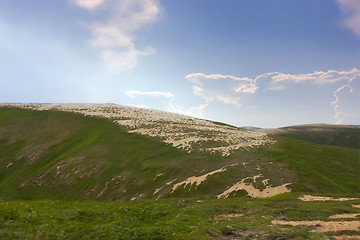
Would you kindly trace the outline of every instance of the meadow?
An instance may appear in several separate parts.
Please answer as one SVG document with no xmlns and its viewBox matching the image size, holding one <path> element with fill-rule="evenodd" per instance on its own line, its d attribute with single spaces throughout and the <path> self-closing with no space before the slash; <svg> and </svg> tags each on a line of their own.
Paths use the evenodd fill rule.
<svg viewBox="0 0 360 240">
<path fill-rule="evenodd" d="M 293 221 L 310 220 L 319 220 L 328 221 L 331 215 L 342 213 L 360 213 L 360 209 L 352 208 L 353 204 L 360 204 L 360 200 L 340 202 L 336 201 L 324 202 L 304 202 L 297 199 L 296 195 L 289 193 L 266 199 L 256 199 L 245 197 L 226 199 L 164 199 L 156 201 L 150 200 L 140 200 L 129 202 L 70 201 L 43 200 L 19 201 L 0 201 L 0 239 L 7 239 L 331 239 L 335 236 L 346 235 L 360 235 L 360 231 L 346 230 L 334 232 L 316 232 L 317 226 L 294 226 L 272 224 L 272 220 L 289 220 Z"/>
</svg>

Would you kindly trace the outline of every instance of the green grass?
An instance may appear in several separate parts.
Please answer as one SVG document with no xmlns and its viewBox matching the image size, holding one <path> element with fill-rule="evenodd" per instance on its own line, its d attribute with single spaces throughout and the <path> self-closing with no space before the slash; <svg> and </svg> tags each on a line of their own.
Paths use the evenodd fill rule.
<svg viewBox="0 0 360 240">
<path fill-rule="evenodd" d="M 72 200 L 80 200 L 84 198 L 96 199 L 108 181 L 115 177 L 116 181 L 110 182 L 109 189 L 98 199 L 115 200 L 124 200 L 129 199 L 135 195 L 143 193 L 148 197 L 152 197 L 155 189 L 174 179 L 184 179 L 190 175 L 203 170 L 209 171 L 220 168 L 234 160 L 230 159 L 223 161 L 221 155 L 196 152 L 190 154 L 154 139 L 136 134 L 129 134 L 121 127 L 110 121 L 105 119 L 84 117 L 78 114 L 62 112 L 48 111 L 41 112 L 10 108 L 0 109 L 0 198 L 17 199 L 32 199 L 57 198 Z M 155 176 L 161 172 L 162 176 L 154 180 Z M 119 180 L 120 184 L 114 184 Z"/>
<path fill-rule="evenodd" d="M 333 127 L 331 125 L 319 129 L 321 130 L 312 131 L 311 127 L 303 126 L 297 126 L 286 128 L 282 128 L 286 132 L 280 132 L 279 135 L 283 136 L 311 142 L 321 144 L 334 146 L 338 146 L 356 149 L 360 149 L 360 128 L 337 127 L 337 126 Z"/>
<path fill-rule="evenodd" d="M 340 194 L 346 194 L 358 196 L 360 192 L 360 173 L 359 175 L 360 164 L 359 151 L 353 151 L 338 147 L 333 147 L 301 141 L 289 138 L 281 138 L 276 146 L 272 146 L 272 150 L 264 152 L 264 156 L 275 160 L 276 163 L 285 163 L 296 176 L 297 180 L 292 189 L 299 192 L 303 191 L 308 192 Z"/>
<path fill-rule="evenodd" d="M 230 186 L 244 178 L 262 173 L 265 179 L 269 177 L 271 185 L 276 186 L 286 183 L 292 183 L 291 187 L 296 193 L 309 192 L 325 194 L 341 194 L 358 196 L 360 192 L 359 151 L 354 149 L 328 146 L 276 136 L 278 143 L 248 150 L 238 150 L 228 157 L 200 151 L 187 152 L 173 147 L 156 139 L 136 134 L 130 134 L 122 127 L 106 119 L 86 117 L 74 113 L 51 111 L 33 111 L 14 108 L 0 108 L 0 199 L 47 199 L 80 200 L 88 199 L 97 200 L 125 201 L 135 197 L 155 199 L 161 194 L 163 198 L 187 198 L 191 197 L 212 198 L 221 193 Z M 179 182 L 191 176 L 199 176 L 231 164 L 238 164 L 222 172 L 208 177 L 198 188 L 189 185 L 185 188 L 181 187 L 171 194 L 169 190 L 171 186 L 165 184 L 171 181 Z M 241 191 L 231 196 L 247 196 L 246 192 Z M 259 181 L 254 185 L 263 190 L 264 185 Z M 153 194 L 156 189 L 163 187 L 157 195 Z M 242 164 L 246 162 L 246 169 Z M 163 174 L 156 178 L 159 173 Z"/>
<path fill-rule="evenodd" d="M 360 193 L 360 157 L 358 149 L 325 145 L 273 135 L 278 143 L 248 150 L 237 150 L 228 157 L 199 151 L 188 153 L 149 137 L 128 133 L 125 129 L 106 119 L 85 117 L 79 114 L 53 111 L 33 111 L 14 108 L 0 108 L 0 239 L 230 239 L 234 238 L 251 239 L 331 239 L 332 235 L 346 234 L 360 235 L 360 231 L 348 231 L 333 233 L 312 233 L 311 227 L 301 226 L 296 227 L 272 225 L 271 220 L 327 220 L 332 214 L 360 212 L 350 204 L 360 204 L 360 201 L 344 202 L 302 202 L 296 198 L 301 194 L 313 194 L 343 197 L 348 196 L 359 197 Z M 264 199 L 252 199 L 243 191 L 238 192 L 228 199 L 213 198 L 235 182 L 260 173 L 274 186 L 290 182 L 293 192 Z M 191 176 L 198 176 L 235 163 L 224 172 L 210 176 L 197 189 L 193 186 L 181 187 L 170 195 L 168 182 L 175 179 L 179 182 Z M 245 216 L 229 219 L 215 219 L 219 214 L 239 213 Z M 164 187 L 159 193 L 164 197 L 157 201 L 151 200 L 158 197 L 152 193 L 159 187 Z M 132 197 L 139 197 L 142 193 L 145 200 L 129 201 Z M 254 186 L 263 189 L 263 184 L 259 180 Z"/>
<path fill-rule="evenodd" d="M 311 228 L 304 226 L 297 227 L 272 225 L 271 221 L 275 219 L 290 220 L 327 220 L 330 215 L 345 212 L 357 212 L 348 202 L 302 202 L 298 200 L 291 193 L 273 198 L 263 199 L 237 198 L 222 200 L 203 200 L 199 202 L 195 199 L 167 199 L 158 201 L 146 200 L 119 203 L 111 202 L 81 201 L 83 202 L 67 201 L 0 201 L 0 239 L 150 239 L 225 239 L 233 237 L 245 236 L 249 239 L 274 239 L 280 236 L 291 236 L 295 239 L 330 239 L 330 233 L 310 233 Z M 241 217 L 216 219 L 217 215 L 233 213 L 245 214 Z M 352 201 L 352 204 L 359 204 L 360 201 Z"/>
</svg>

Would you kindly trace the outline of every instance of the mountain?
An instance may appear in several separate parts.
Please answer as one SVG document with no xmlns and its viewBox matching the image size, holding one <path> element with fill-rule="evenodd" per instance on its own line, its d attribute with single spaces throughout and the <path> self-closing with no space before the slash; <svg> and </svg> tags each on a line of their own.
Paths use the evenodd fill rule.
<svg viewBox="0 0 360 240">
<path fill-rule="evenodd" d="M 328 130 L 322 135 L 316 131 L 318 143 L 314 143 L 311 138 L 299 140 L 299 134 L 283 128 L 287 136 L 282 133 L 267 133 L 263 131 L 251 131 L 224 124 L 177 114 L 112 104 L 0 104 L 0 199 L 56 199 L 77 200 L 88 199 L 122 201 L 146 198 L 155 199 L 174 197 L 225 198 L 236 196 L 267 197 L 288 192 L 356 195 L 360 194 L 359 157 L 359 149 L 354 147 L 352 135 L 356 136 L 359 128 L 355 126 L 345 133 L 350 135 L 350 141 L 334 146 L 328 146 Z M 294 127 L 311 136 L 312 127 Z M 335 133 L 338 127 L 328 125 Z M 339 128 L 342 134 L 345 129 Z"/>
</svg>

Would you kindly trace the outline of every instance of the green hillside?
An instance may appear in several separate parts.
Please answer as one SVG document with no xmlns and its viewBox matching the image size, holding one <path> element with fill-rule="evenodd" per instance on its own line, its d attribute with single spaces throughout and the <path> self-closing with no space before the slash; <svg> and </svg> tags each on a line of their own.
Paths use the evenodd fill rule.
<svg viewBox="0 0 360 240">
<path fill-rule="evenodd" d="M 237 150 L 225 157 L 220 154 L 194 150 L 190 153 L 150 137 L 129 133 L 122 127 L 107 119 L 83 116 L 79 114 L 56 111 L 34 111 L 15 108 L 1 108 L 0 113 L 0 199 L 65 199 L 72 200 L 93 199 L 118 201 L 145 198 L 190 197 L 213 198 L 244 178 L 251 177 L 261 174 L 256 181 L 248 179 L 243 182 L 251 183 L 260 191 L 266 189 L 261 180 L 267 180 L 273 187 L 288 183 L 292 191 L 324 193 L 347 195 L 356 195 L 360 194 L 359 154 L 357 150 L 327 146 L 276 136 L 277 143 L 245 150 Z M 183 184 L 174 189 L 174 185 L 183 181 L 192 176 L 198 177 L 214 171 L 218 172 L 210 174 L 199 184 Z M 233 192 L 228 196 L 244 196 L 249 195 L 245 190 Z"/>
<path fill-rule="evenodd" d="M 80 114 L 61 111 L 37 111 L 3 106 L 0 110 L 0 239 L 200 239 L 333 239 L 338 236 L 360 236 L 360 231 L 347 226 L 343 231 L 321 230 L 323 223 L 336 225 L 345 220 L 330 220 L 337 214 L 356 214 L 353 224 L 359 225 L 360 213 L 360 200 L 319 202 L 305 202 L 297 199 L 300 195 L 307 194 L 338 197 L 359 197 L 360 193 L 360 153 L 358 148 L 330 146 L 278 135 L 269 135 L 271 143 L 235 150 L 228 156 L 218 152 L 203 151 L 208 147 L 218 146 L 218 142 L 209 140 L 194 144 L 190 153 L 185 149 L 176 148 L 159 137 L 151 137 L 129 132 L 128 128 L 121 126 L 106 118 L 84 116 Z M 285 221 L 315 221 L 305 226 L 289 226 Z M 267 197 L 267 191 L 274 191 L 274 197 L 250 198 L 249 196 Z M 234 131 L 246 131 L 231 126 Z M 195 134 L 210 134 L 201 130 Z"/>
<path fill-rule="evenodd" d="M 277 134 L 279 135 L 297 139 L 322 144 L 335 146 L 350 147 L 348 148 L 360 149 L 360 127 L 358 126 L 334 125 L 320 124 L 318 125 L 303 125 L 295 126 L 280 128 Z"/>
</svg>

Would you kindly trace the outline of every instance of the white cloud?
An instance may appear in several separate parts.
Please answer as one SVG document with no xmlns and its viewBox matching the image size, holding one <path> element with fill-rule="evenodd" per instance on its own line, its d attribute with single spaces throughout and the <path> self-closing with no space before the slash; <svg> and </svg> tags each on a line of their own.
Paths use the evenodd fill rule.
<svg viewBox="0 0 360 240">
<path fill-rule="evenodd" d="M 259 75 L 252 79 L 247 77 L 237 77 L 230 75 L 213 74 L 209 75 L 201 73 L 194 73 L 186 76 L 187 79 L 194 83 L 193 90 L 194 94 L 203 98 L 206 102 L 208 104 L 213 101 L 219 101 L 225 104 L 229 104 L 238 106 L 242 105 L 241 100 L 244 95 L 249 94 L 254 94 L 258 93 L 259 86 L 260 82 L 264 90 L 277 91 L 284 90 L 293 86 L 293 84 L 309 83 L 319 85 L 339 83 L 345 82 L 347 83 L 337 88 L 333 93 L 336 100 L 330 103 L 334 108 L 335 115 L 334 117 L 339 124 L 342 121 L 338 103 L 340 101 L 338 93 L 344 89 L 349 88 L 351 93 L 351 82 L 360 76 L 360 69 L 354 68 L 348 71 L 338 71 L 334 70 L 324 71 L 315 71 L 314 73 L 304 74 L 288 74 L 277 72 L 266 73 Z"/>
<path fill-rule="evenodd" d="M 350 83 L 358 77 L 360 76 L 360 73 L 349 80 L 348 81 L 348 82 L 340 87 L 334 91 L 333 95 L 335 98 L 335 100 L 330 104 L 334 106 L 334 110 L 335 114 L 334 117 L 337 121 L 337 124 L 341 123 L 344 120 L 339 116 L 343 113 L 339 111 L 339 96 L 338 94 L 346 88 L 349 88 L 351 94 L 353 90 L 353 89 Z"/>
<path fill-rule="evenodd" d="M 127 93 L 125 94 L 132 98 L 135 98 L 139 96 L 143 96 L 160 97 L 164 97 L 172 99 L 175 99 L 175 97 L 172 93 L 168 92 L 155 91 L 149 92 L 144 92 L 138 91 L 134 90 L 136 91 L 128 91 L 124 92 Z"/>
<path fill-rule="evenodd" d="M 116 71 L 134 68 L 138 62 L 139 55 L 140 56 L 144 56 L 153 54 L 155 51 L 153 48 L 149 47 L 143 51 L 138 51 L 140 50 L 130 48 L 130 49 L 125 50 L 121 51 L 114 49 L 115 50 L 110 49 L 106 49 L 101 52 L 101 57 L 111 71 L 112 70 Z"/>
<path fill-rule="evenodd" d="M 360 72 L 357 68 L 354 68 L 348 71 L 342 71 L 330 70 L 326 72 L 322 71 L 315 71 L 314 73 L 306 74 L 287 74 L 276 72 L 267 74 L 266 76 L 270 77 L 272 81 L 273 84 L 277 84 L 287 82 L 299 83 L 304 82 L 309 82 L 317 84 L 324 84 L 338 82 L 345 80 L 347 80 L 355 75 L 359 74 Z"/>
<path fill-rule="evenodd" d="M 333 93 L 335 100 L 330 103 L 334 108 L 334 119 L 338 122 L 336 123 L 340 123 L 344 120 L 340 117 L 343 113 L 339 111 L 339 103 L 340 99 L 338 93 L 346 88 L 350 88 L 350 93 L 352 92 L 352 88 L 350 84 L 355 79 L 360 76 L 360 69 L 354 68 L 348 71 L 342 71 L 330 70 L 326 72 L 322 71 L 317 71 L 313 73 L 307 74 L 299 74 L 295 75 L 291 74 L 275 73 L 270 74 L 271 85 L 267 90 L 281 90 L 286 88 L 284 84 L 289 83 L 295 83 L 310 82 L 314 84 L 325 84 L 341 82 L 345 82 L 347 83 L 336 89 Z"/>
<path fill-rule="evenodd" d="M 208 104 L 201 104 L 198 106 L 192 107 L 185 109 L 176 104 L 175 99 L 175 95 L 170 92 L 155 91 L 149 92 L 144 92 L 134 90 L 136 91 L 126 91 L 125 94 L 134 99 L 138 100 L 138 104 L 131 104 L 129 105 L 140 107 L 152 108 L 186 115 L 200 118 L 203 117 L 203 113 L 207 105 Z M 143 103 L 146 102 L 146 104 Z"/>
<path fill-rule="evenodd" d="M 143 28 L 152 24 L 157 20 L 161 12 L 161 8 L 158 0 L 77 0 L 73 0 L 76 5 L 88 9 L 95 10 L 98 6 L 102 5 L 102 10 L 108 14 L 107 18 L 100 21 L 99 20 L 95 20 L 91 23 L 86 24 L 92 33 L 93 37 L 90 42 L 92 47 L 99 49 L 101 58 L 109 69 L 116 72 L 134 68 L 138 62 L 139 57 L 150 55 L 155 53 L 155 49 L 149 46 L 142 49 L 138 49 L 135 43 L 135 38 L 136 32 Z"/>
<path fill-rule="evenodd" d="M 94 38 L 91 43 L 94 47 L 105 48 L 119 47 L 124 48 L 135 48 L 135 45 L 131 36 L 123 33 L 117 28 L 113 26 L 95 24 L 91 27 L 92 33 L 93 31 Z"/>
<path fill-rule="evenodd" d="M 246 77 L 241 78 L 230 75 L 226 75 L 216 74 L 207 75 L 202 73 L 194 73 L 192 74 L 188 74 L 185 78 L 189 80 L 195 84 L 193 87 L 193 93 L 198 96 L 203 97 L 208 103 L 215 100 L 222 102 L 226 104 L 230 104 L 238 106 L 241 106 L 240 100 L 239 93 L 247 93 L 254 94 L 258 88 L 256 85 L 256 80 L 251 79 Z"/>
<path fill-rule="evenodd" d="M 82 7 L 88 9 L 94 9 L 96 8 L 102 4 L 103 4 L 104 0 L 74 0 L 74 3 L 80 7 Z"/>
<path fill-rule="evenodd" d="M 344 20 L 345 25 L 350 29 L 359 37 L 360 37 L 360 4 L 359 0 L 336 0 L 336 1 L 339 5 L 341 10 L 345 15 L 346 16 Z"/>
</svg>

